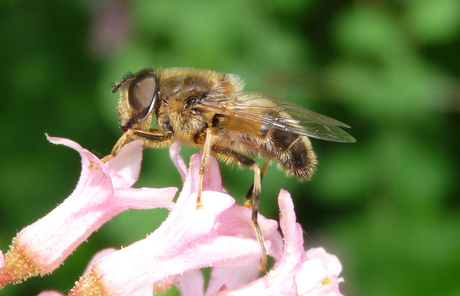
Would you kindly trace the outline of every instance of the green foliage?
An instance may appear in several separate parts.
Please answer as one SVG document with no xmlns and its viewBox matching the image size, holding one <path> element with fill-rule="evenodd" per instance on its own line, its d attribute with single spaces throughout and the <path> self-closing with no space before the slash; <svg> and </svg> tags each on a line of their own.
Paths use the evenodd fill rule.
<svg viewBox="0 0 460 296">
<path fill-rule="evenodd" d="M 312 140 L 319 159 L 318 171 L 311 182 L 301 184 L 270 167 L 263 183 L 261 213 L 275 218 L 278 212 L 276 198 L 280 188 L 288 189 L 294 197 L 298 219 L 306 231 L 306 247 L 324 246 L 329 252 L 337 254 L 344 266 L 342 290 L 345 295 L 458 295 L 460 286 L 454 279 L 460 277 L 460 255 L 459 168 L 460 127 L 458 81 L 460 74 L 460 33 L 459 2 L 455 0 L 353 1 L 117 1 L 48 1 L 41 2 L 5 1 L 0 5 L 0 45 L 2 100 L 0 159 L 0 248 L 5 252 L 17 231 L 46 214 L 72 191 L 80 171 L 79 156 L 69 148 L 48 144 L 43 133 L 73 139 L 101 156 L 107 155 L 120 135 L 115 111 L 118 95 L 111 94 L 110 85 L 128 71 L 134 72 L 146 67 L 186 66 L 235 73 L 245 78 L 248 90 L 271 93 L 352 125 L 350 132 L 358 141 L 354 144 L 338 144 Z M 104 247 L 120 247 L 142 237 L 157 226 L 166 214 L 160 211 L 136 215 L 136 210 L 119 215 L 93 235 L 53 275 L 29 280 L 21 285 L 4 287 L 1 295 L 36 295 L 43 289 L 69 290 L 93 254 Z M 146 150 L 140 181 L 135 186 L 181 186 L 180 177 L 169 159 L 167 150 Z M 222 167 L 224 183 L 232 195 L 242 197 L 251 184 L 252 172 Z M 184 155 L 190 155 L 191 150 L 184 149 Z"/>
</svg>

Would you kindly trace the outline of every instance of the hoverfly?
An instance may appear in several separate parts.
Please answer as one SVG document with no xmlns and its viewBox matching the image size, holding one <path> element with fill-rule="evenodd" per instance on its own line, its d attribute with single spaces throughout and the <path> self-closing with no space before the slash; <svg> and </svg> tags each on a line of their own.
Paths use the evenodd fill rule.
<svg viewBox="0 0 460 296">
<path fill-rule="evenodd" d="M 349 126 L 329 117 L 310 111 L 299 106 L 265 94 L 243 91 L 244 82 L 237 75 L 190 68 L 143 69 L 135 74 L 127 73 L 120 82 L 114 84 L 112 92 L 120 90 L 121 94 L 117 109 L 120 127 L 124 133 L 115 145 L 110 155 L 105 160 L 116 155 L 125 144 L 134 139 L 141 139 L 146 147 L 161 148 L 170 146 L 175 140 L 203 150 L 197 199 L 197 208 L 201 208 L 201 197 L 204 171 L 211 152 L 222 160 L 251 168 L 254 172 L 254 182 L 244 199 L 244 204 L 250 208 L 252 199 L 252 223 L 262 250 L 262 266 L 265 267 L 267 259 L 263 236 L 258 223 L 258 208 L 262 179 L 269 162 L 276 160 L 280 169 L 285 171 L 287 175 L 294 175 L 302 179 L 309 179 L 315 170 L 317 162 L 309 137 L 338 142 L 355 142 L 354 138 L 340 128 L 349 128 Z M 253 156 L 265 158 L 264 164 L 260 170 L 258 163 L 253 160 Z M 156 115 L 157 129 L 150 127 Z"/>
</svg>

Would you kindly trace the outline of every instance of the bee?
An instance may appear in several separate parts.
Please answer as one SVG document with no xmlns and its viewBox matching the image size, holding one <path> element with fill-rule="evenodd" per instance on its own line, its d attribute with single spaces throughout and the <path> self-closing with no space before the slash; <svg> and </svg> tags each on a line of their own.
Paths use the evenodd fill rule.
<svg viewBox="0 0 460 296">
<path fill-rule="evenodd" d="M 164 148 L 177 141 L 203 150 L 197 196 L 197 208 L 202 207 L 201 198 L 204 172 L 212 153 L 226 163 L 235 163 L 241 167 L 250 167 L 254 172 L 254 182 L 244 198 L 244 205 L 252 208 L 252 223 L 262 251 L 261 267 L 266 267 L 267 257 L 263 236 L 258 223 L 258 210 L 262 179 L 269 163 L 276 160 L 279 168 L 289 175 L 294 175 L 301 179 L 310 179 L 316 168 L 317 160 L 308 136 L 329 141 L 352 143 L 356 140 L 340 128 L 349 128 L 349 126 L 329 117 L 314 112 L 275 97 L 259 93 L 243 91 L 244 84 L 240 76 L 212 71 L 189 68 L 143 69 L 135 74 L 127 73 L 120 82 L 113 84 L 112 93 L 121 92 L 117 109 L 119 117 L 120 128 L 124 133 L 115 145 L 111 153 L 104 160 L 114 157 L 124 145 L 134 139 L 142 140 L 145 147 Z M 263 158 L 265 161 L 261 169 L 253 157 Z M 156 116 L 157 128 L 150 127 Z"/>
</svg>

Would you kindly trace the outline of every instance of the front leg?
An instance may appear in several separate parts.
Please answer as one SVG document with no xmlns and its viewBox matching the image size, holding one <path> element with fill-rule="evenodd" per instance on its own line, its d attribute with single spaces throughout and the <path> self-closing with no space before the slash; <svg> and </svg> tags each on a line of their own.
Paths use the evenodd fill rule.
<svg viewBox="0 0 460 296">
<path fill-rule="evenodd" d="M 149 131 L 145 131 L 133 129 L 130 129 L 122 135 L 113 148 L 111 153 L 103 158 L 102 161 L 106 162 L 115 157 L 122 148 L 131 141 L 138 139 L 143 142 L 145 147 L 160 148 L 167 147 L 171 145 L 173 141 L 172 137 L 172 133 L 163 133 L 159 131 L 154 129 L 150 129 Z"/>
<path fill-rule="evenodd" d="M 199 180 L 197 196 L 196 207 L 198 209 L 203 208 L 203 206 L 201 202 L 201 197 L 203 185 L 204 177 L 204 173 L 209 161 L 214 134 L 213 133 L 213 128 L 207 128 L 204 133 L 205 133 L 205 139 L 203 148 L 201 164 L 199 174 Z"/>
</svg>

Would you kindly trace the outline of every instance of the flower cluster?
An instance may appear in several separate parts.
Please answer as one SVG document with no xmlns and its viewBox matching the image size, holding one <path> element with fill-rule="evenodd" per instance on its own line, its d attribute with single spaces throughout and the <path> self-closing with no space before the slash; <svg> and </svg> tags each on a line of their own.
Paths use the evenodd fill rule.
<svg viewBox="0 0 460 296">
<path fill-rule="evenodd" d="M 284 244 L 276 221 L 260 217 L 259 222 L 264 235 L 268 253 L 277 263 L 261 278 L 256 267 L 261 258 L 261 251 L 251 224 L 251 209 L 234 204 L 234 199 L 224 191 L 217 162 L 213 157 L 205 173 L 202 198 L 203 209 L 196 209 L 196 201 L 201 155 L 197 153 L 191 157 L 188 170 L 179 153 L 179 144 L 175 143 L 170 150 L 171 157 L 182 176 L 184 184 L 176 203 L 172 202 L 177 188 L 130 188 L 138 178 L 142 154 L 142 142 L 134 141 L 125 146 L 116 157 L 105 163 L 76 143 L 66 139 L 48 137 L 52 143 L 65 145 L 78 151 L 82 158 L 82 172 L 75 190 L 64 202 L 46 216 L 21 231 L 14 239 L 11 248 L 4 256 L 0 251 L 0 288 L 5 284 L 19 282 L 28 277 L 50 273 L 60 265 L 70 253 L 94 231 L 114 216 L 127 209 L 147 209 L 164 206 L 172 211 L 162 225 L 147 237 L 120 250 L 110 249 L 103 250 L 94 256 L 86 270 L 69 295 L 151 295 L 155 292 L 165 291 L 175 284 L 183 295 L 297 295 L 341 295 L 338 288 L 341 265 L 336 257 L 328 254 L 321 248 L 305 251 L 303 247 L 303 232 L 296 220 L 292 201 L 288 192 L 283 190 L 279 194 L 280 226 L 284 239 Z M 208 286 L 205 292 L 204 277 L 199 269 L 204 267 L 213 267 Z M 44 291 L 39 296 L 63 295 L 53 291 Z"/>
</svg>

